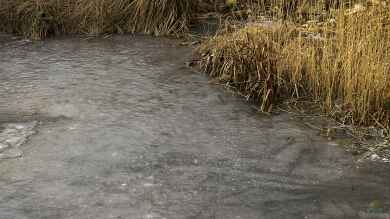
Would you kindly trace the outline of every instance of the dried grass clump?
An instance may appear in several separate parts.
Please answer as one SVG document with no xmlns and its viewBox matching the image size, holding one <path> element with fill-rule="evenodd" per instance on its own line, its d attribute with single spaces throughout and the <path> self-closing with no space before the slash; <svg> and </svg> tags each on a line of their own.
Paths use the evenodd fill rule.
<svg viewBox="0 0 390 219">
<path fill-rule="evenodd" d="M 62 2 L 55 0 L 32 0 L 28 1 L 22 0 L 0 0 L 0 30 L 20 34 L 35 39 L 39 39 L 44 38 L 51 34 L 61 33 L 64 20 L 62 13 Z"/>
<path fill-rule="evenodd" d="M 131 32 L 141 32 L 153 34 L 158 35 L 169 33 L 174 33 L 181 32 L 187 30 L 189 20 L 191 15 L 192 9 L 192 4 L 191 0 L 135 0 L 133 3 L 134 7 L 133 8 L 134 12 L 133 15 L 133 19 L 130 21 L 129 26 Z"/>
<path fill-rule="evenodd" d="M 259 13 L 269 15 L 275 18 L 291 19 L 298 20 L 305 20 L 310 19 L 317 18 L 323 15 L 327 17 L 332 9 L 335 9 L 349 5 L 358 0 L 339 1 L 341 0 L 296 0 L 243 0 L 248 7 L 253 10 Z"/>
<path fill-rule="evenodd" d="M 249 98 L 253 98 L 260 101 L 262 111 L 270 111 L 274 102 L 289 91 L 290 87 L 285 84 L 289 82 L 285 78 L 280 68 L 281 62 L 281 52 L 284 46 L 298 34 L 293 29 L 286 25 L 279 24 L 272 27 L 259 25 L 251 25 L 235 32 L 217 36 L 206 42 L 199 48 L 202 58 L 201 66 L 203 70 L 213 77 L 216 77 L 228 85 L 237 89 Z"/>
<path fill-rule="evenodd" d="M 287 61 L 290 66 L 294 66 L 293 74 L 302 74 L 301 90 L 309 94 L 316 100 L 321 101 L 326 112 L 343 120 L 342 122 L 363 125 L 376 125 L 381 124 L 385 126 L 390 125 L 390 41 L 390 20 L 389 7 L 376 6 L 351 14 L 343 10 L 339 12 L 334 36 L 327 36 L 313 44 L 309 44 L 304 39 L 291 45 L 287 51 L 288 57 Z"/>
<path fill-rule="evenodd" d="M 140 32 L 158 35 L 177 34 L 182 33 L 186 30 L 192 10 L 191 4 L 191 0 L 0 0 L 0 31 L 10 32 L 20 34 L 35 39 L 42 39 L 55 34 L 83 33 L 90 34 L 113 33 Z"/>
<path fill-rule="evenodd" d="M 70 0 L 71 2 L 65 11 L 69 20 L 67 24 L 67 32 L 72 33 L 79 33 L 95 35 L 106 33 L 121 33 L 128 32 L 127 26 L 131 19 L 133 19 L 134 7 L 133 8 L 134 0 Z"/>
<path fill-rule="evenodd" d="M 336 22 L 336 26 L 331 32 L 312 33 L 293 26 L 276 24 L 266 25 L 251 25 L 233 32 L 217 36 L 203 44 L 199 50 L 202 56 L 201 66 L 205 72 L 236 88 L 249 97 L 259 99 L 262 111 L 269 111 L 277 101 L 292 97 L 307 98 L 320 103 L 326 112 L 346 123 L 364 125 L 377 125 L 387 128 L 390 124 L 390 15 L 388 6 L 378 5 L 352 14 L 340 8 Z"/>
</svg>

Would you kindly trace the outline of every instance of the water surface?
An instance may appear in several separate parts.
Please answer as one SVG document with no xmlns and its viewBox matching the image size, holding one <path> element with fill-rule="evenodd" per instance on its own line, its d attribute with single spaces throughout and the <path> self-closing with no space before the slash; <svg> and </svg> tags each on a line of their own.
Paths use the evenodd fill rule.
<svg viewBox="0 0 390 219">
<path fill-rule="evenodd" d="M 140 36 L 116 36 L 108 38 L 82 39 L 75 36 L 33 43 L 0 35 L 0 121 L 1 125 L 37 122 L 36 132 L 26 143 L 19 147 L 23 154 L 22 158 L 0 160 L 0 219 L 48 218 L 53 219 L 123 218 L 136 219 L 198 219 L 321 218 L 388 218 L 386 212 L 390 213 L 390 165 L 375 163 L 364 163 L 357 166 L 352 157 L 335 144 L 317 136 L 317 132 L 304 127 L 285 114 L 270 116 L 259 115 L 250 105 L 209 83 L 205 76 L 185 67 L 185 63 L 191 55 L 190 49 L 178 46 L 177 41 Z M 381 203 L 382 213 L 368 214 L 369 204 L 376 199 Z"/>
</svg>

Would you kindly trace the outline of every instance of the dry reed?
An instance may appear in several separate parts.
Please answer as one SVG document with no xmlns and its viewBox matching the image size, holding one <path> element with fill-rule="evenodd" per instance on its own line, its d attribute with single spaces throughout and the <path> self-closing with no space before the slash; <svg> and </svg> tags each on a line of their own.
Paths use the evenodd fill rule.
<svg viewBox="0 0 390 219">
<path fill-rule="evenodd" d="M 286 21 L 274 22 L 270 25 L 262 24 L 252 24 L 236 31 L 219 35 L 204 43 L 199 50 L 202 56 L 202 67 L 204 71 L 226 83 L 237 88 L 249 97 L 253 97 L 260 101 L 261 109 L 265 111 L 271 110 L 274 103 L 292 97 L 307 98 L 320 103 L 324 111 L 348 124 L 373 125 L 384 127 L 389 127 L 390 109 L 390 22 L 389 7 L 384 4 L 375 5 L 371 4 L 360 11 L 343 8 L 337 10 L 333 26 L 326 31 L 319 25 L 306 25 L 304 29 L 299 25 L 290 24 Z M 316 27 L 314 33 L 312 26 Z"/>
<path fill-rule="evenodd" d="M 271 27 L 259 25 L 252 25 L 236 31 L 215 37 L 201 45 L 199 49 L 202 56 L 201 65 L 204 71 L 210 74 L 210 76 L 219 78 L 222 82 L 226 83 L 244 93 L 249 98 L 253 98 L 260 101 L 262 111 L 270 111 L 274 102 L 287 92 L 289 86 L 285 86 L 286 81 L 282 76 L 279 68 L 281 59 L 281 54 L 280 52 L 287 43 L 292 40 L 297 33 L 294 29 L 284 25 L 279 24 Z"/>
<path fill-rule="evenodd" d="M 190 0 L 83 0 L 0 0 L 0 31 L 4 31 L 19 34 L 35 39 L 42 39 L 52 35 L 60 34 L 79 33 L 95 34 L 110 33 L 143 32 L 157 35 L 176 34 L 183 33 L 187 28 L 192 9 Z"/>
</svg>

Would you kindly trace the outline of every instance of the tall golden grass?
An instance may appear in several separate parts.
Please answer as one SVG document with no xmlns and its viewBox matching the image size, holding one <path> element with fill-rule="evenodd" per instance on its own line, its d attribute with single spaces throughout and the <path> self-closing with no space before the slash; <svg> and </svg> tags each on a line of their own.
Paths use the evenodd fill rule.
<svg viewBox="0 0 390 219">
<path fill-rule="evenodd" d="M 134 6 L 134 11 L 133 15 L 135 19 L 131 20 L 129 28 L 133 32 L 143 32 L 158 35 L 161 33 L 172 33 L 185 30 L 188 28 L 188 22 L 190 18 L 191 14 L 192 6 L 191 1 L 187 0 L 160 0 L 156 1 L 148 0 L 139 0 L 133 2 Z"/>
<path fill-rule="evenodd" d="M 325 110 L 349 123 L 364 124 L 376 124 L 380 123 L 389 125 L 390 113 L 389 105 L 390 101 L 390 22 L 389 7 L 375 6 L 359 12 L 353 12 L 341 11 L 337 18 L 337 24 L 334 37 L 325 36 L 322 40 L 313 45 L 300 42 L 288 52 L 291 59 L 290 64 L 295 65 L 296 73 L 306 72 L 305 79 L 305 91 L 316 99 L 322 102 Z M 299 55 L 294 51 L 300 51 L 301 62 L 295 59 Z"/>
<path fill-rule="evenodd" d="M 213 77 L 216 77 L 230 86 L 236 88 L 248 98 L 253 98 L 260 101 L 262 111 L 270 111 L 274 102 L 287 93 L 290 86 L 285 85 L 288 83 L 282 75 L 280 69 L 282 57 L 281 51 L 297 34 L 294 28 L 280 24 L 275 24 L 271 26 L 255 25 L 253 24 L 233 32 L 217 36 L 203 43 L 199 48 L 202 57 L 201 62 L 202 69 Z"/>
<path fill-rule="evenodd" d="M 191 12 L 191 1 L 187 0 L 0 0 L 0 31 L 12 32 L 26 36 L 35 39 L 42 39 L 48 36 L 57 34 L 80 33 L 92 34 L 111 33 L 141 32 L 158 35 L 173 34 L 177 34 L 186 30 Z"/>
<path fill-rule="evenodd" d="M 243 28 L 214 37 L 200 46 L 199 51 L 202 56 L 201 66 L 205 72 L 236 88 L 249 97 L 253 97 L 260 101 L 262 111 L 270 111 L 276 102 L 293 97 L 304 98 L 319 102 L 325 111 L 331 115 L 349 124 L 390 126 L 390 110 L 390 7 L 383 4 L 371 4 L 363 9 L 356 11 L 342 7 L 336 10 L 332 19 L 328 23 L 325 21 L 303 26 L 286 21 L 275 21 L 270 24 L 258 23 L 247 25 Z"/>
</svg>

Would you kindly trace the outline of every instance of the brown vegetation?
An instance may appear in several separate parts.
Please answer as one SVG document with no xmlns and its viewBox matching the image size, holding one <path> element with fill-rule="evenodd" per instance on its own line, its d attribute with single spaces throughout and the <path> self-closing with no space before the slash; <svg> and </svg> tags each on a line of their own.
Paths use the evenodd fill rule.
<svg viewBox="0 0 390 219">
<path fill-rule="evenodd" d="M 270 111 L 273 105 L 279 101 L 292 97 L 309 99 L 320 103 L 325 111 L 345 123 L 364 125 L 389 126 L 390 112 L 390 20 L 389 7 L 385 4 L 371 4 L 362 6 L 364 10 L 342 7 L 334 11 L 334 15 L 328 13 L 326 18 L 312 14 L 308 17 L 316 20 L 306 20 L 304 25 L 287 21 L 297 21 L 294 17 L 268 22 L 253 22 L 240 29 L 213 37 L 202 45 L 199 50 L 202 56 L 202 67 L 204 71 L 237 89 L 248 97 L 253 97 L 260 101 L 261 110 Z"/>
<path fill-rule="evenodd" d="M 191 14 L 191 1 L 185 0 L 109 0 L 0 0 L 0 31 L 11 32 L 29 37 L 35 39 L 42 39 L 48 36 L 57 34 L 80 33 L 92 34 L 111 33 L 140 32 L 148 33 L 157 35 L 174 34 L 182 32 L 186 30 L 188 21 Z"/>
</svg>

